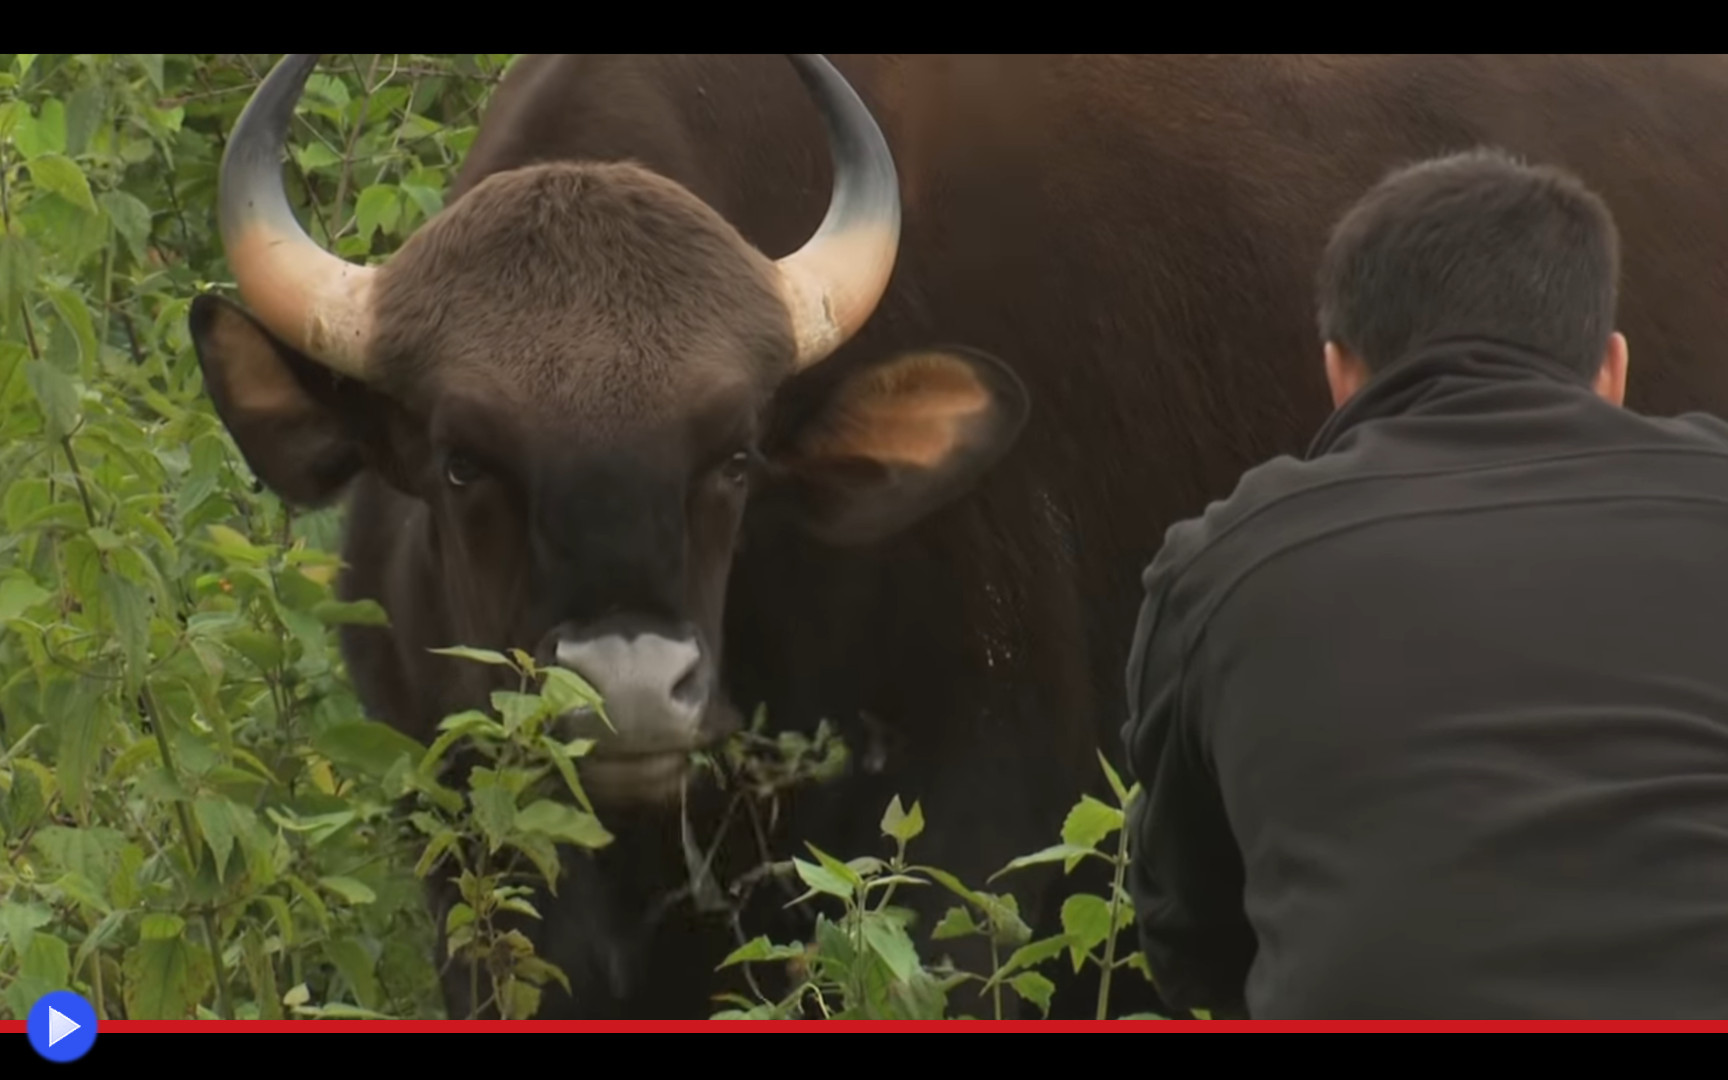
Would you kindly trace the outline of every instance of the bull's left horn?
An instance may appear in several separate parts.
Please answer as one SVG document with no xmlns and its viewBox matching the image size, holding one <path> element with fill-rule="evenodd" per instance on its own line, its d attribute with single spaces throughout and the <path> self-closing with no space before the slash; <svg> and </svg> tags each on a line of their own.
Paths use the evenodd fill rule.
<svg viewBox="0 0 1728 1080">
<path fill-rule="evenodd" d="M 797 367 L 805 368 L 827 357 L 860 329 L 882 299 L 894 266 L 900 238 L 901 209 L 897 171 L 884 136 L 858 94 L 821 54 L 787 54 L 822 112 L 828 132 L 833 163 L 833 194 L 827 215 L 814 235 L 801 249 L 779 260 L 780 277 L 798 343 Z"/>
<path fill-rule="evenodd" d="M 218 189 L 219 226 L 224 250 L 244 301 L 272 333 L 307 356 L 352 377 L 364 380 L 372 331 L 371 295 L 376 271 L 349 263 L 320 248 L 298 224 L 283 189 L 281 156 L 295 105 L 319 54 L 287 54 L 254 93 L 237 122 L 222 158 Z"/>
</svg>

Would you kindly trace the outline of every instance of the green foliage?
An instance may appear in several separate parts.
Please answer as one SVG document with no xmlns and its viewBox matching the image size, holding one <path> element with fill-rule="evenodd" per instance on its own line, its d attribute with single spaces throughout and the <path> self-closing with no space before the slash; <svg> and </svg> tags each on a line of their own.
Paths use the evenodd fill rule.
<svg viewBox="0 0 1728 1080">
<path fill-rule="evenodd" d="M 0 54 L 0 848 L 0 1016 L 20 1017 L 40 992 L 68 986 L 90 998 L 103 1018 L 439 1013 L 425 902 L 413 872 L 425 845 L 391 804 L 411 788 L 424 748 L 361 716 L 334 646 L 332 627 L 383 621 L 377 607 L 333 600 L 335 514 L 296 516 L 256 485 L 206 400 L 184 321 L 192 297 L 227 280 L 212 205 L 222 139 L 274 56 Z M 476 114 L 509 56 L 332 56 L 314 77 L 296 120 L 287 183 L 314 236 L 354 259 L 385 255 L 430 214 L 475 130 Z M 546 844 L 604 842 L 590 816 L 528 805 L 503 838 L 543 856 Z M 477 910 L 497 902 L 478 876 Z"/>
<path fill-rule="evenodd" d="M 363 716 L 335 645 L 337 627 L 386 623 L 378 606 L 335 599 L 337 511 L 296 514 L 257 484 L 206 399 L 185 316 L 200 291 L 231 289 L 213 211 L 222 140 L 275 56 L 232 54 L 0 54 L 0 1017 L 21 1017 L 42 992 L 68 987 L 91 999 L 100 1018 L 441 1016 L 436 970 L 446 959 L 469 960 L 475 1008 L 532 1017 L 548 985 L 569 983 L 531 944 L 536 886 L 556 893 L 571 864 L 564 851 L 601 849 L 613 840 L 579 781 L 588 741 L 559 741 L 548 721 L 578 705 L 606 714 L 594 690 L 566 670 L 537 671 L 527 657 L 454 646 L 445 653 L 514 676 L 485 709 L 449 717 L 427 747 Z M 1001 1015 L 1004 990 L 1047 1010 L 1050 962 L 1145 970 L 1117 941 L 1131 917 L 1121 886 L 1123 809 L 1132 796 L 1111 773 L 1118 806 L 1084 798 L 1066 819 L 1059 844 L 1008 867 L 1101 858 L 1118 867 L 1113 896 L 1071 899 L 1058 937 L 1034 942 L 1012 896 L 975 891 L 938 869 L 907 864 L 905 850 L 925 829 L 922 806 L 892 803 L 881 825 L 896 854 L 842 862 L 822 851 L 769 867 L 803 883 L 803 901 L 827 904 L 810 948 L 749 940 L 726 963 L 795 962 L 808 976 L 786 1001 L 745 1001 L 727 1017 L 785 1016 L 808 1005 L 830 1016 L 943 1017 L 961 986 L 976 985 Z M 511 55 L 328 57 L 309 81 L 294 122 L 285 185 L 312 238 L 349 260 L 381 260 L 433 214 L 475 134 L 478 114 Z M 851 759 L 831 728 L 770 734 L 760 711 L 747 731 L 705 761 L 763 837 L 776 831 L 782 789 L 836 777 Z M 935 884 L 959 898 L 930 939 L 985 938 L 996 961 L 989 976 L 924 965 L 897 890 Z M 690 895 L 704 909 L 726 908 L 729 899 L 687 826 Z M 437 957 L 423 887 L 435 875 L 455 883 L 460 897 L 443 918 L 449 956 Z M 456 753 L 476 762 L 459 793 L 444 783 Z"/>
<path fill-rule="evenodd" d="M 815 863 L 794 858 L 791 865 L 808 888 L 797 903 L 821 895 L 840 901 L 838 922 L 819 914 L 815 939 L 808 947 L 778 944 L 759 936 L 734 951 L 720 966 L 748 963 L 792 963 L 806 975 L 788 996 L 779 1000 L 730 999 L 738 1007 L 717 1012 L 715 1019 L 780 1019 L 804 1016 L 812 1006 L 826 1019 L 952 1019 L 953 991 L 972 982 L 990 999 L 995 1019 L 1003 1019 L 1003 987 L 1048 1015 L 1056 984 L 1038 968 L 1066 955 L 1076 973 L 1090 963 L 1102 973 L 1095 1018 L 1108 1020 L 1111 983 L 1116 972 L 1130 968 L 1151 979 L 1141 952 L 1121 947 L 1120 936 L 1133 925 L 1132 901 L 1122 884 L 1129 860 L 1125 817 L 1141 787 L 1125 788 L 1107 760 L 1099 759 L 1119 804 L 1114 807 L 1084 795 L 1064 821 L 1061 843 L 1013 861 L 995 876 L 1033 865 L 1061 861 L 1069 873 L 1087 857 L 1107 861 L 1114 873 L 1110 898 L 1080 892 L 1067 898 L 1061 910 L 1062 933 L 1035 941 L 1012 895 L 977 891 L 940 868 L 907 863 L 906 848 L 926 827 L 920 803 L 906 810 L 896 796 L 880 821 L 881 833 L 896 846 L 891 858 L 859 857 L 844 863 L 811 845 Z M 929 934 L 933 943 L 975 936 L 988 942 L 994 968 L 987 976 L 958 970 L 950 963 L 924 964 L 910 931 L 911 913 L 889 903 L 897 887 L 939 885 L 963 902 L 950 908 Z M 1113 854 L 1098 847 L 1115 835 Z M 1144 1014 L 1123 1019 L 1164 1019 Z"/>
</svg>

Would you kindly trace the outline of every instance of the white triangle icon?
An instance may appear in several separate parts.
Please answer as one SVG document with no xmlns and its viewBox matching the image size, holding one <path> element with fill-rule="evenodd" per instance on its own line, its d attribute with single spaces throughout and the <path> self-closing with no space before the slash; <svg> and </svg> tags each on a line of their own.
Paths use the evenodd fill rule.
<svg viewBox="0 0 1728 1080">
<path fill-rule="evenodd" d="M 50 1006 L 49 1011 L 49 1031 L 48 1046 L 51 1047 L 80 1028 L 79 1024 Z"/>
</svg>

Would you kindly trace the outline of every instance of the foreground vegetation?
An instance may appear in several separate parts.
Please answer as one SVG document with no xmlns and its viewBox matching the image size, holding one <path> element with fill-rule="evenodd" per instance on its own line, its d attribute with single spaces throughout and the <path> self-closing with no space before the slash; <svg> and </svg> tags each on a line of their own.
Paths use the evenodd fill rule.
<svg viewBox="0 0 1728 1080">
<path fill-rule="evenodd" d="M 361 716 L 331 634 L 342 623 L 384 621 L 378 607 L 334 600 L 336 513 L 295 514 L 256 484 L 207 402 L 185 324 L 191 298 L 229 285 L 212 214 L 221 140 L 274 55 L 0 55 L 0 848 L 0 1017 L 20 1018 L 43 992 L 74 988 L 105 1018 L 438 1017 L 442 1012 L 421 879 L 436 872 L 459 879 L 465 902 L 450 914 L 451 949 L 495 958 L 480 995 L 516 1017 L 531 1017 L 547 984 L 564 978 L 500 918 L 534 911 L 524 898 L 534 875 L 553 878 L 559 846 L 599 848 L 612 840 L 581 789 L 575 766 L 589 746 L 548 738 L 544 721 L 594 692 L 568 671 L 536 672 L 526 659 L 458 649 L 474 662 L 515 665 L 519 690 L 494 696 L 492 712 L 453 716 L 429 749 Z M 882 853 L 808 853 L 788 866 L 823 911 L 812 953 L 801 943 L 746 941 L 727 964 L 799 961 L 809 976 L 787 999 L 717 1003 L 718 1016 L 955 1017 L 954 989 L 975 984 L 997 1015 L 1009 994 L 1047 1008 L 1050 963 L 1093 964 L 1105 974 L 1097 1010 L 1103 1019 L 1112 978 L 1145 976 L 1121 882 L 1124 809 L 1134 795 L 1105 765 L 1117 803 L 1085 798 L 1052 831 L 1053 847 L 1005 867 L 1103 858 L 1118 869 L 1112 895 L 1070 899 L 1057 937 L 1035 942 L 1011 900 L 913 860 L 923 809 L 893 801 L 882 818 Z M 288 189 L 316 240 L 351 260 L 380 259 L 442 205 L 442 192 L 474 136 L 479 111 L 511 55 L 329 57 L 310 81 L 293 130 Z M 754 768 L 756 797 L 786 783 L 817 782 L 845 759 L 826 734 L 768 736 L 745 734 L 722 763 L 735 775 Z M 956 902 L 938 926 L 919 932 L 891 902 L 900 887 L 946 888 Z M 995 970 L 959 973 L 924 959 L 946 940 L 976 933 L 990 939 Z M 437 769 L 459 739 L 494 757 L 464 794 L 442 786 Z"/>
</svg>

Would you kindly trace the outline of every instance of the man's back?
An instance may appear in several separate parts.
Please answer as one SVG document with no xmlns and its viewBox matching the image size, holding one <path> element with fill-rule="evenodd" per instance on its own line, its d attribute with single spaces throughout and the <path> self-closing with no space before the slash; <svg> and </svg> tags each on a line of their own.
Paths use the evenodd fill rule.
<svg viewBox="0 0 1728 1080">
<path fill-rule="evenodd" d="M 1631 1017 L 1728 1016 L 1728 599 L 1728 425 L 1636 417 L 1508 352 L 1481 351 L 1420 362 L 1371 386 L 1321 434 L 1316 461 L 1274 463 L 1250 474 L 1237 495 L 1171 541 L 1178 558 L 1169 607 L 1187 630 L 1179 716 L 1214 767 L 1246 870 L 1245 906 L 1260 942 L 1246 997 L 1255 1018 L 1410 1016 Z"/>
</svg>

